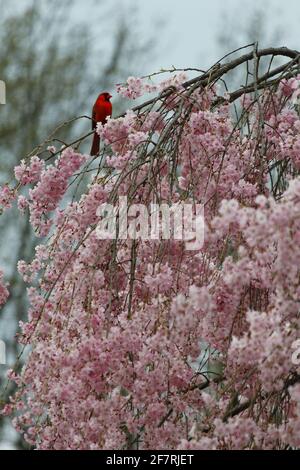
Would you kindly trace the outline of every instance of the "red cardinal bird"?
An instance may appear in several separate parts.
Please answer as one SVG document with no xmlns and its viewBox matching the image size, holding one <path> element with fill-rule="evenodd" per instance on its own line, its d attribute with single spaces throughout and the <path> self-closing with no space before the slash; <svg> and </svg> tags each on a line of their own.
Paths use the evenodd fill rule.
<svg viewBox="0 0 300 470">
<path fill-rule="evenodd" d="M 106 121 L 107 117 L 112 115 L 112 105 L 110 101 L 111 95 L 106 92 L 102 92 L 98 97 L 93 107 L 92 114 L 92 127 L 93 131 L 96 127 L 96 124 L 100 121 L 103 125 Z M 99 153 L 100 138 L 98 134 L 95 132 L 93 137 L 93 141 L 91 150 L 90 154 L 95 155 Z"/>
</svg>

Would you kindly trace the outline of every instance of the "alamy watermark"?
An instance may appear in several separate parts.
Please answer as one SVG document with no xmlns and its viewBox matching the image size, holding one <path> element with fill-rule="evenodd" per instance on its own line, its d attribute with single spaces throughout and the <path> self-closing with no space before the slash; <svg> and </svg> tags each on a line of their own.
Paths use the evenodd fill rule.
<svg viewBox="0 0 300 470">
<path fill-rule="evenodd" d="M 0 104 L 6 104 L 6 85 L 4 81 L 2 80 L 0 80 Z"/>
<path fill-rule="evenodd" d="M 6 363 L 6 346 L 4 341 L 2 340 L 0 340 L 0 365 L 5 365 Z"/>
<path fill-rule="evenodd" d="M 204 210 L 203 205 L 197 204 L 191 204 L 180 202 L 170 205 L 165 203 L 159 204 L 152 203 L 147 206 L 143 204 L 132 204 L 128 206 L 127 196 L 120 196 L 117 206 L 107 203 L 101 204 L 97 210 L 97 215 L 101 218 L 96 228 L 97 238 L 102 239 L 165 240 L 171 239 L 184 241 L 187 250 L 198 250 L 202 248 L 204 241 Z"/>
</svg>

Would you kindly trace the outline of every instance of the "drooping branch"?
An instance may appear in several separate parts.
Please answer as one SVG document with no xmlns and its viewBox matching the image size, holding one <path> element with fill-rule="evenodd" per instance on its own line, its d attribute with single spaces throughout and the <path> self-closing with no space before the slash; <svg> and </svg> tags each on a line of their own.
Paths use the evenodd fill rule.
<svg viewBox="0 0 300 470">
<path fill-rule="evenodd" d="M 268 446 L 263 433 L 269 428 L 274 446 L 292 442 L 283 429 L 285 422 L 295 431 L 299 376 L 290 358 L 291 343 L 298 335 L 299 305 L 299 182 L 296 177 L 286 192 L 287 180 L 298 175 L 300 165 L 298 136 L 300 123 L 296 101 L 299 85 L 299 53 L 284 48 L 259 50 L 254 43 L 252 52 L 224 64 L 220 62 L 190 81 L 167 81 L 155 90 L 156 96 L 97 129 L 103 143 L 99 156 L 92 158 L 78 154 L 78 147 L 90 133 L 78 138 L 48 158 L 58 157 L 54 166 L 36 158 L 29 162 L 36 180 L 25 164 L 15 170 L 21 186 L 23 173 L 34 185 L 27 201 L 34 228 L 50 238 L 30 265 L 21 263 L 20 270 L 27 281 L 38 275 L 39 289 L 31 289 L 30 321 L 23 329 L 23 343 L 31 343 L 33 352 L 26 365 L 17 399 L 30 408 L 33 396 L 40 405 L 29 410 L 30 416 L 37 412 L 41 419 L 32 425 L 45 449 L 68 445 L 79 448 L 89 442 L 90 447 L 105 448 L 113 445 L 123 448 L 162 446 L 190 445 L 234 448 L 236 440 L 241 438 L 241 447 Z M 99 207 L 108 204 L 116 209 L 121 197 L 127 199 L 127 210 L 137 204 L 139 210 L 153 208 L 153 204 L 197 204 L 205 208 L 205 240 L 199 249 L 187 250 L 185 241 L 162 236 L 157 241 L 143 236 L 132 239 L 128 237 L 99 238 Z M 233 91 L 227 86 L 227 73 L 246 64 L 245 85 Z M 82 197 L 77 197 L 76 190 L 84 176 L 86 185 Z M 287 57 L 288 63 L 273 66 L 273 57 Z M 270 58 L 268 70 L 259 68 L 262 57 Z M 68 189 L 73 201 L 59 206 Z M 20 425 L 26 430 L 28 414 L 21 414 Z M 119 229 L 120 213 L 116 223 Z"/>
<path fill-rule="evenodd" d="M 285 58 L 290 58 L 291 60 L 284 64 L 274 68 L 270 68 L 254 82 L 230 93 L 228 99 L 231 103 L 235 101 L 244 94 L 253 92 L 256 86 L 260 90 L 273 86 L 277 86 L 280 80 L 294 76 L 300 71 L 300 52 L 286 47 L 259 49 L 255 53 L 255 45 L 250 44 L 253 48 L 252 51 L 224 64 L 219 61 L 205 72 L 185 82 L 180 86 L 187 91 L 208 87 L 222 79 L 229 72 L 248 62 L 253 60 L 256 53 L 258 58 L 269 57 L 271 65 L 274 57 Z M 139 113 L 147 108 L 155 106 L 159 102 L 163 102 L 174 93 L 176 92 L 173 87 L 169 87 L 161 92 L 159 95 L 144 102 L 132 108 L 132 112 Z M 42 155 L 45 144 L 49 145 L 54 137 L 55 131 L 39 146 L 30 153 L 27 158 L 35 154 Z M 65 148 L 77 146 L 94 133 L 90 131 L 66 144 Z M 69 124 L 78 119 L 86 118 L 86 116 L 80 116 L 60 125 L 59 128 Z M 217 97 L 214 104 L 216 106 L 224 102 L 224 97 Z M 62 151 L 58 150 L 45 159 L 50 161 Z M 115 117 L 118 118 L 124 116 L 124 113 Z M 270 78 L 279 76 L 271 82 Z M 236 53 L 243 48 L 233 51 Z"/>
</svg>

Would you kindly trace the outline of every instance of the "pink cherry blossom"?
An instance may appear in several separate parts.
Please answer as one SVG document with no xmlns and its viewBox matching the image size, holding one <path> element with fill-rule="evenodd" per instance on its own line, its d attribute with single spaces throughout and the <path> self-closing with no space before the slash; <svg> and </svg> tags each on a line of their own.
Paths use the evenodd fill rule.
<svg viewBox="0 0 300 470">
<path fill-rule="evenodd" d="M 31 224 L 39 237 L 50 236 L 36 247 L 33 259 L 18 261 L 18 270 L 28 288 L 28 319 L 20 324 L 19 342 L 31 346 L 22 371 L 9 371 L 9 379 L 16 382 L 16 390 L 2 411 L 13 418 L 14 427 L 37 449 L 186 449 L 279 449 L 299 447 L 300 413 L 300 366 L 293 362 L 293 344 L 299 339 L 300 251 L 300 168 L 299 116 L 293 100 L 299 87 L 299 77 L 283 79 L 275 89 L 261 91 L 258 98 L 249 93 L 240 98 L 245 123 L 237 125 L 228 95 L 218 97 L 218 86 L 205 83 L 205 87 L 182 86 L 188 77 L 181 73 L 153 85 L 148 80 L 131 77 L 118 89 L 122 95 L 134 99 L 154 90 L 159 95 L 151 104 L 96 126 L 104 145 L 102 161 L 87 172 L 88 157 L 67 146 L 48 165 L 35 157 L 15 168 L 16 180 L 24 187 L 17 203 L 21 211 L 29 210 Z M 101 219 L 98 208 L 106 203 L 117 207 L 120 196 L 151 211 L 152 204 L 192 203 L 205 206 L 204 244 L 194 250 L 187 250 L 183 240 L 161 236 L 157 239 L 136 238 L 99 239 L 96 228 Z M 2 191 L 2 203 L 8 207 L 15 193 L 6 185 Z M 0 273 L 0 303 L 4 303 L 9 294 Z M 77 175 L 85 175 L 86 189 L 78 193 Z M 160 93 L 168 88 L 168 97 Z"/>
</svg>

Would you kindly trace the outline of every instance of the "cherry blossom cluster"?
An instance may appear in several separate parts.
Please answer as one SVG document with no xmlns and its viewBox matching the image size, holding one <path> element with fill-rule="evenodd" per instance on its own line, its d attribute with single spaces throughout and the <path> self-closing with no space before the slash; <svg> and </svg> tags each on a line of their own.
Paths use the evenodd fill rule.
<svg viewBox="0 0 300 470">
<path fill-rule="evenodd" d="M 23 213 L 28 206 L 30 213 L 30 222 L 38 234 L 42 237 L 48 234 L 52 224 L 52 220 L 49 216 L 58 206 L 67 189 L 69 179 L 81 166 L 86 160 L 86 156 L 77 153 L 71 148 L 66 148 L 62 152 L 60 157 L 56 160 L 55 165 L 48 165 L 46 168 L 44 162 L 36 156 L 32 157 L 29 164 L 22 160 L 20 165 L 15 168 L 15 178 L 24 186 L 30 183 L 36 183 L 34 187 L 29 189 L 28 198 L 21 194 L 18 199 L 18 207 Z"/>
<path fill-rule="evenodd" d="M 293 344 L 299 337 L 300 253 L 300 179 L 297 175 L 300 159 L 298 137 L 300 122 L 294 93 L 298 90 L 298 77 L 282 81 L 275 91 L 262 91 L 259 98 L 249 94 L 241 98 L 241 110 L 248 125 L 236 125 L 228 95 L 215 107 L 216 87 L 184 89 L 179 87 L 185 79 L 182 75 L 148 90 L 143 80 L 130 78 L 120 92 L 133 99 L 149 91 L 160 91 L 171 85 L 175 86 L 174 95 L 141 112 L 128 111 L 125 115 L 97 127 L 104 148 L 100 166 L 91 177 L 84 193 L 67 201 L 65 197 L 71 178 L 89 158 L 67 147 L 54 163 L 47 166 L 35 157 L 16 168 L 15 174 L 20 184 L 33 186 L 17 201 L 21 211 L 29 208 L 32 225 L 41 236 L 51 233 L 51 238 L 39 245 L 31 263 L 19 260 L 18 269 L 28 287 L 29 310 L 27 323 L 21 323 L 20 343 L 31 346 L 23 371 L 10 370 L 9 378 L 16 382 L 17 390 L 3 410 L 3 414 L 12 415 L 15 428 L 37 449 L 279 449 L 300 447 L 300 368 L 292 362 Z M 131 203 L 149 205 L 155 202 L 171 203 L 193 201 L 205 207 L 205 238 L 203 248 L 192 251 L 186 250 L 183 241 L 170 239 L 150 240 L 101 240 L 97 237 L 98 207 L 125 194 Z"/>
<path fill-rule="evenodd" d="M 128 78 L 126 84 L 119 84 L 117 87 L 117 92 L 123 97 L 131 99 L 135 99 L 147 93 L 161 92 L 170 87 L 180 88 L 180 87 L 187 79 L 187 75 L 183 72 L 171 75 L 168 79 L 163 80 L 158 83 L 155 83 L 148 78 L 130 77 Z"/>
<path fill-rule="evenodd" d="M 2 187 L 0 187 L 0 211 L 1 213 L 5 210 L 10 208 L 16 196 L 16 193 L 14 189 L 9 187 L 9 186 L 10 185 L 6 184 Z"/>
</svg>

